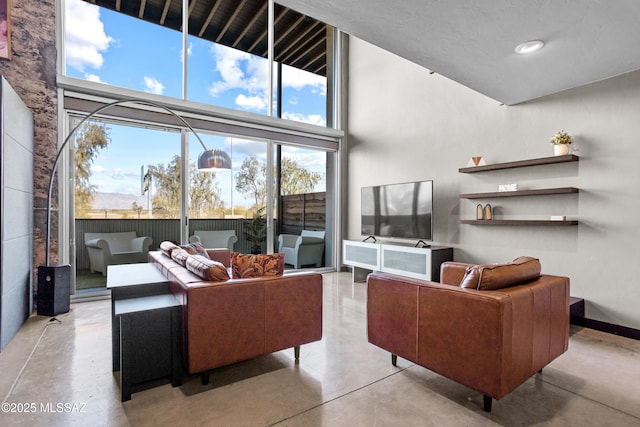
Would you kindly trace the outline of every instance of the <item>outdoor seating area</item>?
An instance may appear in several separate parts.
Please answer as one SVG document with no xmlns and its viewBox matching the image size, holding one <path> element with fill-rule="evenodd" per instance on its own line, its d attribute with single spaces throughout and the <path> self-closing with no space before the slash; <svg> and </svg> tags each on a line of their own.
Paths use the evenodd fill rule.
<svg viewBox="0 0 640 427">
<path fill-rule="evenodd" d="M 135 232 L 116 232 L 112 233 L 84 233 L 84 242 L 89 255 L 90 265 L 91 272 L 100 272 L 105 277 L 107 273 L 107 267 L 110 265 L 146 262 L 148 255 L 149 249 L 152 243 L 152 238 L 147 236 L 138 237 Z"/>
<path fill-rule="evenodd" d="M 206 249 L 222 248 L 226 248 L 230 250 L 234 250 L 234 245 L 238 240 L 235 230 L 194 230 L 194 234 L 189 239 L 189 243 L 201 243 Z"/>
<path fill-rule="evenodd" d="M 285 263 L 292 266 L 297 269 L 306 266 L 311 266 L 318 267 L 322 266 L 322 262 L 325 246 L 325 231 L 317 231 L 303 230 L 300 235 L 284 234 L 278 235 L 278 252 L 285 254 Z"/>
</svg>

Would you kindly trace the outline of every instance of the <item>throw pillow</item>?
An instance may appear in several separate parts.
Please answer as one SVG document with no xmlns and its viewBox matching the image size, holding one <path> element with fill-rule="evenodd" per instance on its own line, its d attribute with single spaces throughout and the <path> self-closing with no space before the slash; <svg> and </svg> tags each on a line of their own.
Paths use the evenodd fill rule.
<svg viewBox="0 0 640 427">
<path fill-rule="evenodd" d="M 536 279 L 540 276 L 541 268 L 539 259 L 524 256 L 514 259 L 511 263 L 503 264 L 472 266 L 468 267 L 459 287 L 483 290 L 495 290 L 519 284 Z"/>
<path fill-rule="evenodd" d="M 171 257 L 171 253 L 174 249 L 178 247 L 177 245 L 170 241 L 163 241 L 160 245 L 160 249 L 162 253 L 168 257 Z"/>
<path fill-rule="evenodd" d="M 267 276 L 273 276 L 282 275 L 284 271 L 284 254 L 280 253 L 267 255 L 263 254 L 254 255 L 244 254 L 233 252 L 231 255 L 231 265 L 233 278 L 245 278 Z"/>
<path fill-rule="evenodd" d="M 186 261 L 187 259 L 190 255 L 183 249 L 179 247 L 174 249 L 171 253 L 171 258 L 175 261 L 183 266 L 186 266 Z"/>
<path fill-rule="evenodd" d="M 466 268 L 465 274 L 460 284 L 460 288 L 477 289 L 480 278 L 480 271 L 481 266 L 474 265 Z"/>
<path fill-rule="evenodd" d="M 204 257 L 200 255 L 192 255 L 187 258 L 186 263 L 186 268 L 190 271 L 202 278 L 208 281 L 225 281 L 229 279 L 228 273 L 225 267 L 222 263 Z"/>
<path fill-rule="evenodd" d="M 200 255 L 206 258 L 210 258 L 206 250 L 203 245 L 199 242 L 195 242 L 189 244 L 181 245 L 180 248 L 184 249 L 188 254 L 193 255 Z"/>
</svg>

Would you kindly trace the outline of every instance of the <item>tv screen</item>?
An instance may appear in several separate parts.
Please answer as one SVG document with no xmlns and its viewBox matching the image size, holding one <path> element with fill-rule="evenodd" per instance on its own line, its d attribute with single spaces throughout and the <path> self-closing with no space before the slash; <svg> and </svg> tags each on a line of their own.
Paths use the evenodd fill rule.
<svg viewBox="0 0 640 427">
<path fill-rule="evenodd" d="M 365 187 L 361 188 L 361 231 L 363 235 L 370 235 L 380 237 L 406 238 L 432 240 L 433 185 L 433 181 L 414 182 Z"/>
</svg>

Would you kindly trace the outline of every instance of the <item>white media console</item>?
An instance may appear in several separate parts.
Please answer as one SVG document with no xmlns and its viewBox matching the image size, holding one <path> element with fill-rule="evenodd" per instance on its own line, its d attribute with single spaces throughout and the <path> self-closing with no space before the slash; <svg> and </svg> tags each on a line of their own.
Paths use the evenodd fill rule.
<svg viewBox="0 0 640 427">
<path fill-rule="evenodd" d="M 343 263 L 352 267 L 353 281 L 364 281 L 369 273 L 373 271 L 380 271 L 410 277 L 427 280 L 439 281 L 440 266 L 443 262 L 453 260 L 453 248 L 434 246 L 420 248 L 409 246 L 381 243 L 372 243 L 357 241 L 343 240 Z"/>
</svg>

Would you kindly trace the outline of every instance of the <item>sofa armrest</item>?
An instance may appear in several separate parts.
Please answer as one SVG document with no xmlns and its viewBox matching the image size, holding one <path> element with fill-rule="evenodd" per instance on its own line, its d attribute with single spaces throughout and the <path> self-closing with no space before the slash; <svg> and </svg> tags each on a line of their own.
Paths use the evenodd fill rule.
<svg viewBox="0 0 640 427">
<path fill-rule="evenodd" d="M 278 237 L 279 247 L 278 245 L 279 248 L 286 247 L 290 247 L 292 248 L 296 246 L 297 242 L 297 241 L 300 236 L 296 235 L 288 234 L 280 234 Z"/>
<path fill-rule="evenodd" d="M 226 268 L 230 268 L 230 261 L 231 251 L 227 249 L 217 248 L 213 249 L 207 249 L 207 253 L 212 260 L 222 263 Z"/>
<path fill-rule="evenodd" d="M 396 355 L 413 362 L 417 362 L 418 288 L 420 280 L 404 277 L 397 281 L 398 276 L 376 272 L 367 276 L 367 337 L 369 342 Z"/>
<path fill-rule="evenodd" d="M 152 242 L 152 238 L 148 236 L 141 236 L 143 237 L 138 237 L 131 240 L 130 244 L 131 250 L 140 253 L 147 253 Z"/>
<path fill-rule="evenodd" d="M 108 241 L 100 238 L 101 239 L 95 239 L 85 242 L 85 246 L 88 247 L 102 250 L 109 254 L 111 253 Z"/>
<path fill-rule="evenodd" d="M 265 288 L 265 351 L 269 353 L 319 340 L 322 338 L 323 284 L 322 274 L 312 273 L 305 274 L 282 276 L 268 280 L 264 280 Z"/>
<path fill-rule="evenodd" d="M 307 236 L 298 236 L 297 243 L 296 241 L 296 246 L 308 245 L 319 244 L 324 244 L 324 239 L 315 237 Z"/>
<path fill-rule="evenodd" d="M 440 281 L 441 283 L 454 286 L 459 286 L 465 274 L 466 270 L 471 264 L 451 261 L 448 261 L 441 264 Z"/>
</svg>

